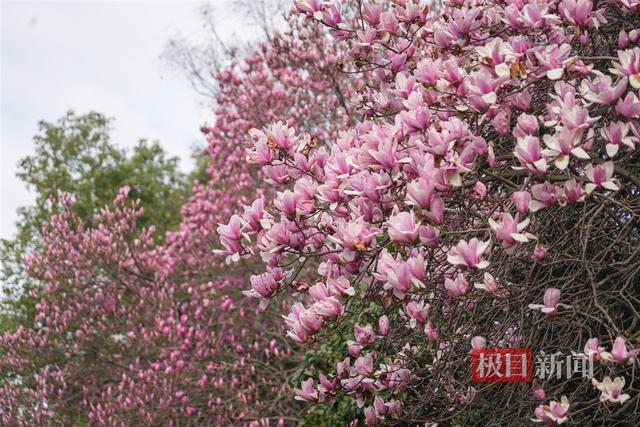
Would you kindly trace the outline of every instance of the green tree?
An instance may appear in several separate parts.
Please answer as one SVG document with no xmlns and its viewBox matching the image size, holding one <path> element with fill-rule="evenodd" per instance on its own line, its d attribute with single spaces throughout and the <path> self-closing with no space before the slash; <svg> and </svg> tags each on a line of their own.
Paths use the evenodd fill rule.
<svg viewBox="0 0 640 427">
<path fill-rule="evenodd" d="M 16 235 L 11 239 L 1 239 L 0 244 L 0 280 L 3 284 L 4 298 L 0 310 L 0 331 L 11 329 L 20 324 L 27 325 L 33 317 L 34 303 L 27 291 L 38 284 L 26 274 L 25 265 L 26 256 L 40 245 L 42 227 L 55 212 L 56 203 L 52 203 L 61 191 L 68 193 L 72 196 L 76 213 L 89 224 L 93 221 L 93 213 L 111 202 L 121 187 L 127 185 L 131 186 L 131 196 L 142 201 L 145 213 L 141 221 L 142 226 L 154 225 L 158 231 L 157 235 L 162 238 L 164 232 L 176 228 L 180 221 L 180 207 L 186 202 L 190 192 L 190 181 L 178 168 L 179 160 L 175 157 L 169 157 L 159 144 L 142 139 L 130 152 L 111 144 L 110 136 L 112 120 L 97 112 L 80 115 L 70 111 L 55 123 L 43 121 L 39 122 L 39 132 L 34 136 L 35 153 L 20 160 L 16 174 L 36 196 L 34 205 L 19 208 Z"/>
</svg>

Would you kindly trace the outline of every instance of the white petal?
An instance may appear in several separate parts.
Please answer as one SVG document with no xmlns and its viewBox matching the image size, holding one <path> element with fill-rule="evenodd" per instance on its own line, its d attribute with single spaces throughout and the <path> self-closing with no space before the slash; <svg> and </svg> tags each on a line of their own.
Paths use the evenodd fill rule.
<svg viewBox="0 0 640 427">
<path fill-rule="evenodd" d="M 529 224 L 530 223 L 530 219 L 528 218 L 526 218 L 517 225 L 517 230 L 520 231 L 524 230 Z"/>
<path fill-rule="evenodd" d="M 498 64 L 500 65 L 495 66 L 495 71 L 497 75 L 501 77 L 506 76 L 510 76 L 510 70 L 509 66 L 505 63 Z"/>
<path fill-rule="evenodd" d="M 559 68 L 555 69 L 547 71 L 546 76 L 551 80 L 557 80 L 561 78 L 563 74 L 564 70 L 562 68 Z"/>
<path fill-rule="evenodd" d="M 544 172 L 547 170 L 547 163 L 545 159 L 540 159 L 533 163 L 534 165 L 539 171 Z"/>
<path fill-rule="evenodd" d="M 555 163 L 556 167 L 561 170 L 565 170 L 567 167 L 569 163 L 569 156 L 565 155 L 561 155 L 556 158 Z"/>
<path fill-rule="evenodd" d="M 482 269 L 486 268 L 491 264 L 487 261 L 485 260 L 483 260 L 479 262 L 477 266 L 477 269 Z"/>
<path fill-rule="evenodd" d="M 618 191 L 619 189 L 619 187 L 615 184 L 613 180 L 609 180 L 602 183 L 602 186 L 607 189 L 613 191 Z"/>
<path fill-rule="evenodd" d="M 448 255 L 447 257 L 447 261 L 450 263 L 454 265 L 458 265 L 462 264 L 465 265 L 466 263 L 462 257 L 457 255 Z"/>
<path fill-rule="evenodd" d="M 263 228 L 267 230 L 271 228 L 271 222 L 267 219 L 262 219 L 261 221 L 260 219 L 260 224 Z"/>
<path fill-rule="evenodd" d="M 536 200 L 531 200 L 529 204 L 529 209 L 533 212 L 546 208 L 545 204 Z"/>
<path fill-rule="evenodd" d="M 491 92 L 482 96 L 483 101 L 489 104 L 495 104 L 497 100 L 497 95 L 495 92 Z"/>
<path fill-rule="evenodd" d="M 519 242 L 525 243 L 529 241 L 527 237 L 523 234 L 519 233 L 511 233 L 511 237 L 515 240 Z"/>
<path fill-rule="evenodd" d="M 608 156 L 612 158 L 613 157 L 616 155 L 619 149 L 619 146 L 614 144 L 609 144 L 611 143 L 607 144 L 606 145 L 606 151 Z"/>
<path fill-rule="evenodd" d="M 570 151 L 575 156 L 581 159 L 590 159 L 590 157 L 588 153 L 581 147 L 576 147 Z"/>
<path fill-rule="evenodd" d="M 603 168 L 604 167 L 606 174 L 607 177 L 612 177 L 613 175 L 615 166 L 613 161 L 608 161 L 602 164 Z"/>
</svg>

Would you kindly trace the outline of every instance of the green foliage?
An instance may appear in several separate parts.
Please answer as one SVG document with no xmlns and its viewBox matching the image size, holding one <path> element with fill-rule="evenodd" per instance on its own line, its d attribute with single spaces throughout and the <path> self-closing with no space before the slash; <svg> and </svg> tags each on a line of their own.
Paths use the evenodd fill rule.
<svg viewBox="0 0 640 427">
<path fill-rule="evenodd" d="M 41 245 L 42 227 L 55 212 L 55 201 L 61 191 L 72 195 L 75 212 L 88 224 L 93 223 L 93 214 L 112 201 L 120 188 L 126 185 L 131 187 L 131 197 L 140 199 L 146 211 L 140 222 L 141 227 L 155 225 L 160 240 L 165 232 L 175 228 L 180 222 L 180 208 L 189 196 L 191 181 L 178 170 L 178 158 L 168 156 L 158 143 L 142 140 L 129 152 L 113 145 L 110 140 L 111 120 L 102 114 L 93 112 L 80 116 L 71 111 L 54 123 L 43 121 L 38 124 L 39 132 L 34 137 L 35 153 L 20 160 L 16 175 L 35 195 L 35 205 L 18 208 L 17 232 L 14 238 L 0 240 L 0 279 L 5 294 L 0 315 L 0 332 L 12 329 L 19 325 L 29 325 L 33 315 L 35 302 L 28 295 L 28 290 L 39 284 L 25 272 L 25 257 Z"/>
<path fill-rule="evenodd" d="M 194 163 L 194 167 L 192 171 L 188 174 L 188 182 L 191 183 L 199 182 L 203 184 L 208 183 L 210 178 L 207 172 L 207 169 L 209 165 L 209 154 L 205 151 L 201 149 L 195 149 L 192 154 L 191 157 Z"/>
<path fill-rule="evenodd" d="M 329 333 L 311 348 L 304 352 L 303 362 L 291 379 L 291 384 L 295 387 L 299 387 L 300 383 L 310 377 L 317 378 L 320 372 L 335 374 L 336 364 L 349 356 L 345 342 L 353 338 L 354 328 L 356 324 L 363 326 L 368 323 L 372 323 L 377 329 L 377 320 L 380 315 L 380 308 L 375 302 L 369 302 L 363 306 L 355 306 L 354 299 L 350 299 L 347 303 L 346 310 L 352 312 L 358 311 L 359 315 L 348 318 L 342 318 L 334 325 L 330 327 Z M 357 407 L 355 399 L 351 396 L 339 395 L 334 401 L 314 404 L 310 406 L 300 426 L 329 426 L 346 425 L 353 420 L 361 417 L 362 413 Z"/>
<path fill-rule="evenodd" d="M 351 421 L 360 417 L 362 412 L 358 409 L 354 398 L 347 396 L 339 396 L 335 401 L 325 404 L 317 404 L 312 406 L 307 413 L 304 420 L 298 425 L 301 427 L 318 427 L 345 426 Z"/>
</svg>

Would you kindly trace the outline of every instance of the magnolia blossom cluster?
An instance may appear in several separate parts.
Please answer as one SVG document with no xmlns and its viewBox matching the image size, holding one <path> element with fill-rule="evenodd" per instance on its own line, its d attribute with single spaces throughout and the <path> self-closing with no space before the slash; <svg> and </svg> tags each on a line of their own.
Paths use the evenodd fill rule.
<svg viewBox="0 0 640 427">
<path fill-rule="evenodd" d="M 637 294 L 637 231 L 631 220 L 636 214 L 640 183 L 637 173 L 637 145 L 640 138 L 640 50 L 637 46 L 640 3 L 633 1 L 448 1 L 442 9 L 433 11 L 421 1 L 397 0 L 388 4 L 311 1 L 295 1 L 296 9 L 346 51 L 336 66 L 345 73 L 362 74 L 364 85 L 348 100 L 361 119 L 321 144 L 306 130 L 280 121 L 250 132 L 249 162 L 260 166 L 266 180 L 277 192 L 267 201 L 261 197 L 218 227 L 227 262 L 261 258 L 266 270 L 252 277 L 246 294 L 259 300 L 263 308 L 275 299 L 295 302 L 283 316 L 291 340 L 311 345 L 343 332 L 345 325 L 354 325 L 354 339 L 344 342 L 345 359 L 316 379 L 305 379 L 295 397 L 310 402 L 326 402 L 341 394 L 354 397 L 368 426 L 395 419 L 429 421 L 473 410 L 478 391 L 468 385 L 470 372 L 460 373 L 460 364 L 468 362 L 470 337 L 481 337 L 485 346 L 541 346 L 541 329 L 555 328 L 558 341 L 572 329 L 570 318 L 592 323 L 603 333 L 619 335 L 607 360 L 635 362 L 635 352 L 621 349 L 638 324 L 631 300 L 615 301 L 628 316 L 609 313 L 600 303 L 601 286 L 617 286 L 614 277 L 624 277 L 627 284 L 619 288 L 620 295 Z M 570 419 L 574 403 L 556 386 L 555 399 L 535 410 L 536 420 L 558 425 Z M 624 380 L 593 382 L 607 401 L 625 402 L 620 393 Z M 611 273 L 598 257 L 607 257 L 622 270 Z M 555 230 L 561 217 L 568 228 L 581 224 L 580 231 Z M 419 402 L 426 389 L 433 398 L 428 409 Z M 596 233 L 606 233 L 613 243 L 593 242 Z M 633 255 L 617 256 L 617 245 L 623 245 Z"/>
</svg>

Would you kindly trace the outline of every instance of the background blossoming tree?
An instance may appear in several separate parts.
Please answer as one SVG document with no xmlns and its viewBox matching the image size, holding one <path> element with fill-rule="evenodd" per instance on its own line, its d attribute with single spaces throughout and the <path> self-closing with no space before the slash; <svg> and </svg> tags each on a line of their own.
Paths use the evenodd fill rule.
<svg viewBox="0 0 640 427">
<path fill-rule="evenodd" d="M 250 196 L 263 192 L 257 173 L 246 168 L 243 142 L 249 129 L 277 119 L 310 130 L 318 140 L 327 141 L 350 121 L 344 102 L 351 90 L 334 66 L 335 49 L 315 31 L 304 30 L 301 17 L 292 14 L 288 33 L 276 35 L 242 60 L 231 58 L 228 68 L 216 75 L 221 87 L 216 100 L 215 124 L 202 128 L 209 141 L 208 179 L 195 183 L 192 198 L 182 209 L 183 222 L 174 231 L 158 236 L 154 227 L 141 227 L 145 208 L 124 187 L 113 204 L 102 209 L 90 223 L 76 214 L 71 197 L 63 194 L 59 212 L 45 229 L 43 249 L 33 254 L 27 264 L 31 276 L 45 284 L 34 292 L 36 326 L 27 325 L 0 338 L 2 385 L 0 389 L 0 420 L 7 425 L 60 424 L 185 424 L 275 424 L 301 419 L 302 405 L 292 402 L 293 391 L 286 382 L 300 369 L 301 354 L 285 340 L 278 313 L 256 315 L 259 304 L 251 304 L 241 293 L 253 265 L 232 274 L 213 250 L 217 245 L 216 227 Z"/>
</svg>

